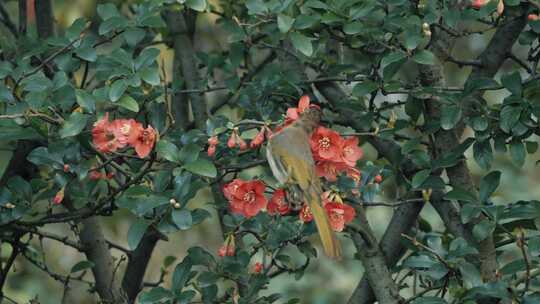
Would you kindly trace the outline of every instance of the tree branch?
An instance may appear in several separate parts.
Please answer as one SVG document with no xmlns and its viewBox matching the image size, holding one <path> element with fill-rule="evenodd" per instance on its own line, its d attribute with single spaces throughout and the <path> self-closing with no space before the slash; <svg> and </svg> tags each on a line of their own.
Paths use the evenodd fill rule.
<svg viewBox="0 0 540 304">
<path fill-rule="evenodd" d="M 93 216 L 81 221 L 81 228 L 79 234 L 80 241 L 83 246 L 83 250 L 88 260 L 94 263 L 92 270 L 96 284 L 96 291 L 105 303 L 127 303 L 125 296 L 122 292 L 119 280 L 115 279 L 113 271 L 114 267 L 114 260 L 110 253 L 107 242 L 102 232 L 100 223 L 97 217 Z"/>
</svg>

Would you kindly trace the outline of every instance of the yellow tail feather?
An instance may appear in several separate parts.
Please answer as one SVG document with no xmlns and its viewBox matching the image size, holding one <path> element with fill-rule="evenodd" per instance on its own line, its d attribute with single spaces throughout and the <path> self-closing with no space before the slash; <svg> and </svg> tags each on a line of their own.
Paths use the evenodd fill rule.
<svg viewBox="0 0 540 304">
<path fill-rule="evenodd" d="M 320 198 L 316 192 L 312 190 L 309 196 L 308 202 L 316 224 L 324 251 L 326 255 L 337 260 L 340 260 L 342 252 L 340 243 L 330 226 L 328 218 L 326 213 L 320 202 Z"/>
</svg>

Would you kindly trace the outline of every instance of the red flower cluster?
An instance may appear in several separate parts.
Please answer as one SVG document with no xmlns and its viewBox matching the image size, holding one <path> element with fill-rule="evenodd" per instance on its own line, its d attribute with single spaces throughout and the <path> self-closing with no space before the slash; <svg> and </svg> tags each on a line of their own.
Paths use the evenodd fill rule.
<svg viewBox="0 0 540 304">
<path fill-rule="evenodd" d="M 233 235 L 229 235 L 225 240 L 224 244 L 218 249 L 218 254 L 220 257 L 229 256 L 234 256 L 235 254 L 235 242 L 234 237 Z"/>
<path fill-rule="evenodd" d="M 144 128 L 142 124 L 132 119 L 117 119 L 109 122 L 109 113 L 106 113 L 104 117 L 95 123 L 92 130 L 93 142 L 97 150 L 104 153 L 108 153 L 113 152 L 128 145 L 134 148 L 137 154 L 140 158 L 144 158 L 150 153 L 153 148 L 157 138 L 157 132 L 150 126 Z"/>
<path fill-rule="evenodd" d="M 240 214 L 248 218 L 252 217 L 259 213 L 260 210 L 266 207 L 267 203 L 267 200 L 264 194 L 266 186 L 261 180 L 245 181 L 240 179 L 236 179 L 224 186 L 223 191 L 225 197 L 226 197 L 230 204 L 231 211 L 234 213 Z"/>
<path fill-rule="evenodd" d="M 237 146 L 239 146 L 240 150 L 244 150 L 248 148 L 247 144 L 244 139 L 241 138 L 238 132 L 238 128 L 234 128 L 232 133 L 230 137 L 227 142 L 227 146 L 232 149 L 236 147 Z"/>
<path fill-rule="evenodd" d="M 277 189 L 273 194 L 267 206 L 267 211 L 270 215 L 274 215 L 278 214 L 280 215 L 284 215 L 288 214 L 291 210 L 291 209 L 285 198 L 285 190 L 281 189 Z"/>
<path fill-rule="evenodd" d="M 363 156 L 363 151 L 358 145 L 359 141 L 357 137 L 351 138 L 344 138 L 337 132 L 327 128 L 320 126 L 313 132 L 310 143 L 313 155 L 316 165 L 317 174 L 321 177 L 325 177 L 329 181 L 336 181 L 338 173 L 345 172 L 352 178 L 359 176 L 359 172 L 355 167 L 356 162 Z"/>
</svg>

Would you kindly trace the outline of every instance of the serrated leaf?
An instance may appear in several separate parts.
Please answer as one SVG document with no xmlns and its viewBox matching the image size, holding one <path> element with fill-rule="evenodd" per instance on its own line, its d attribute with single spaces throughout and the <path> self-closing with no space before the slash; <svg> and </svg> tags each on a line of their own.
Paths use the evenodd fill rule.
<svg viewBox="0 0 540 304">
<path fill-rule="evenodd" d="M 68 120 L 63 123 L 62 128 L 58 131 L 61 138 L 71 137 L 79 134 L 85 127 L 88 121 L 89 117 L 85 115 L 78 112 L 74 112 L 69 116 Z"/>
<path fill-rule="evenodd" d="M 312 44 L 311 39 L 299 33 L 295 32 L 294 32 L 290 34 L 290 39 L 294 47 L 300 52 L 306 56 L 310 57 L 313 53 L 313 48 Z"/>
<path fill-rule="evenodd" d="M 132 223 L 132 224 L 129 229 L 127 239 L 129 248 L 133 250 L 137 248 L 148 227 L 150 224 L 149 222 L 145 220 L 139 219 Z"/>
</svg>

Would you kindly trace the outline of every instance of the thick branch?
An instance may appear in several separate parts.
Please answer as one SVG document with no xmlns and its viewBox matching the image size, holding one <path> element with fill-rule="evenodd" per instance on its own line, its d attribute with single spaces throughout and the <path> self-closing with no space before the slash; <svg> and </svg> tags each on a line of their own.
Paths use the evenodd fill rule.
<svg viewBox="0 0 540 304">
<path fill-rule="evenodd" d="M 94 263 L 92 270 L 96 284 L 96 290 L 105 303 L 127 303 L 127 301 L 122 293 L 119 280 L 114 277 L 114 260 L 110 253 L 108 245 L 102 232 L 100 224 L 97 217 L 91 217 L 81 221 L 81 229 L 79 235 L 80 241 L 83 246 L 83 250 L 88 260 Z"/>
<path fill-rule="evenodd" d="M 40 0 L 35 2 L 35 12 L 37 29 L 39 38 L 44 39 L 54 36 L 55 31 L 53 9 L 51 0 Z"/>
<path fill-rule="evenodd" d="M 127 296 L 129 303 L 135 303 L 135 300 L 138 294 L 142 289 L 144 276 L 153 251 L 160 237 L 158 232 L 150 228 L 147 231 L 141 240 L 137 248 L 130 254 L 129 260 L 122 282 L 122 287 Z"/>
<path fill-rule="evenodd" d="M 193 90 L 199 88 L 201 80 L 197 66 L 198 61 L 195 52 L 192 39 L 190 38 L 189 29 L 187 25 L 185 16 L 180 12 L 168 11 L 166 17 L 169 29 L 174 38 L 175 52 L 175 68 L 180 68 L 187 90 Z M 191 103 L 191 107 L 196 128 L 204 128 L 206 123 L 207 115 L 207 104 L 204 95 L 197 93 L 189 93 L 188 95 Z M 181 94 L 175 94 L 173 100 L 175 111 L 175 115 L 179 115 L 178 119 L 186 119 L 187 105 Z"/>
</svg>

